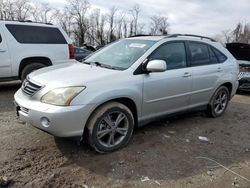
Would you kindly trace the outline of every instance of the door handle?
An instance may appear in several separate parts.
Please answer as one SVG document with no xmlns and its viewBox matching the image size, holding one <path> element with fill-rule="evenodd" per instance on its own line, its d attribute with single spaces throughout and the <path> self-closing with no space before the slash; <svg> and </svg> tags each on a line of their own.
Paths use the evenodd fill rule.
<svg viewBox="0 0 250 188">
<path fill-rule="evenodd" d="M 0 49 L 0 52 L 6 52 L 6 50 Z"/>
<path fill-rule="evenodd" d="M 183 76 L 185 78 L 191 77 L 191 74 L 189 72 L 185 72 Z"/>
<path fill-rule="evenodd" d="M 217 70 L 217 72 L 222 72 L 223 71 L 221 67 L 218 67 Z"/>
</svg>

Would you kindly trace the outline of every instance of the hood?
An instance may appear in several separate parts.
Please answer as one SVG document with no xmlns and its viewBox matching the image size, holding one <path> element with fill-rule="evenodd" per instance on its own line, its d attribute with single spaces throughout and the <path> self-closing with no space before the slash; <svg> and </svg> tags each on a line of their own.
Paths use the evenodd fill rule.
<svg viewBox="0 0 250 188">
<path fill-rule="evenodd" d="M 60 87 L 61 86 L 66 87 L 64 86 L 84 85 L 89 82 L 102 79 L 106 77 L 112 77 L 117 74 L 121 71 L 109 69 L 101 67 L 98 67 L 94 65 L 89 65 L 81 63 L 77 63 L 73 62 L 75 63 L 67 63 L 59 65 L 43 68 L 33 72 L 28 76 L 30 80 L 40 84 L 43 85 L 55 85 Z"/>
</svg>

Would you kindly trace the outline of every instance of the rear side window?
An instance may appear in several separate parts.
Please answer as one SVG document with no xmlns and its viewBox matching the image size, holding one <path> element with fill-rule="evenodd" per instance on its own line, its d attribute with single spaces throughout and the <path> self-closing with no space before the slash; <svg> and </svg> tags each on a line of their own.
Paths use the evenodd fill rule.
<svg viewBox="0 0 250 188">
<path fill-rule="evenodd" d="M 189 46 L 191 58 L 191 62 L 192 66 L 205 65 L 210 64 L 210 60 L 209 49 L 207 45 L 206 44 L 191 42 L 190 41 Z"/>
<path fill-rule="evenodd" d="M 2 42 L 2 38 L 0 33 L 0 44 Z"/>
<path fill-rule="evenodd" d="M 62 34 L 58 28 L 46 27 L 36 26 L 18 25 L 6 24 L 6 26 L 9 31 L 13 36 L 19 43 L 23 43 L 28 44 L 26 43 L 33 44 L 67 44 L 67 42 Z"/>
<path fill-rule="evenodd" d="M 215 48 L 211 47 L 217 58 L 219 63 L 222 63 L 226 61 L 227 59 L 227 57 L 221 52 Z"/>
<path fill-rule="evenodd" d="M 215 54 L 211 47 L 209 47 L 210 60 L 212 64 L 214 64 L 219 63 L 218 59 Z"/>
</svg>

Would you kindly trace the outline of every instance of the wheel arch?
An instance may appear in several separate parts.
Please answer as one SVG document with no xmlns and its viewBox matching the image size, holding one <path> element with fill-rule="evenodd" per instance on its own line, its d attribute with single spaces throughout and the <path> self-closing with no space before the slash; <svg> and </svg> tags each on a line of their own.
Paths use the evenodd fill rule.
<svg viewBox="0 0 250 188">
<path fill-rule="evenodd" d="M 230 97 L 232 92 L 233 86 L 233 84 L 229 82 L 227 82 L 225 83 L 220 85 L 218 88 L 222 86 L 224 86 L 228 89 L 229 93 L 229 95 Z"/>
<path fill-rule="evenodd" d="M 37 57 L 30 57 L 22 59 L 22 61 L 21 61 L 19 66 L 18 77 L 21 78 L 21 75 L 23 70 L 28 64 L 35 63 L 35 62 L 38 63 L 44 64 L 46 66 L 50 66 L 52 65 L 52 61 L 49 58 L 45 57 L 35 56 Z"/>
<path fill-rule="evenodd" d="M 138 113 L 136 103 L 131 98 L 125 97 L 118 97 L 120 98 L 116 98 L 108 100 L 100 104 L 92 110 L 84 127 L 83 134 L 82 134 L 84 139 L 86 132 L 87 134 L 88 129 L 86 125 L 87 125 L 93 113 L 99 108 L 103 105 L 108 103 L 111 102 L 117 102 L 122 104 L 129 108 L 133 115 L 135 123 L 135 128 L 138 124 Z"/>
</svg>

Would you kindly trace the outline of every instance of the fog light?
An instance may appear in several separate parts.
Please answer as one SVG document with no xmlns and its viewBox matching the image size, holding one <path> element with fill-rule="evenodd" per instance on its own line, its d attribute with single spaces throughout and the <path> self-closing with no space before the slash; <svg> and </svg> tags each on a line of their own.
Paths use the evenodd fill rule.
<svg viewBox="0 0 250 188">
<path fill-rule="evenodd" d="M 44 117 L 42 117 L 41 120 L 42 126 L 46 127 L 46 128 L 50 126 L 50 120 L 48 118 Z"/>
</svg>

